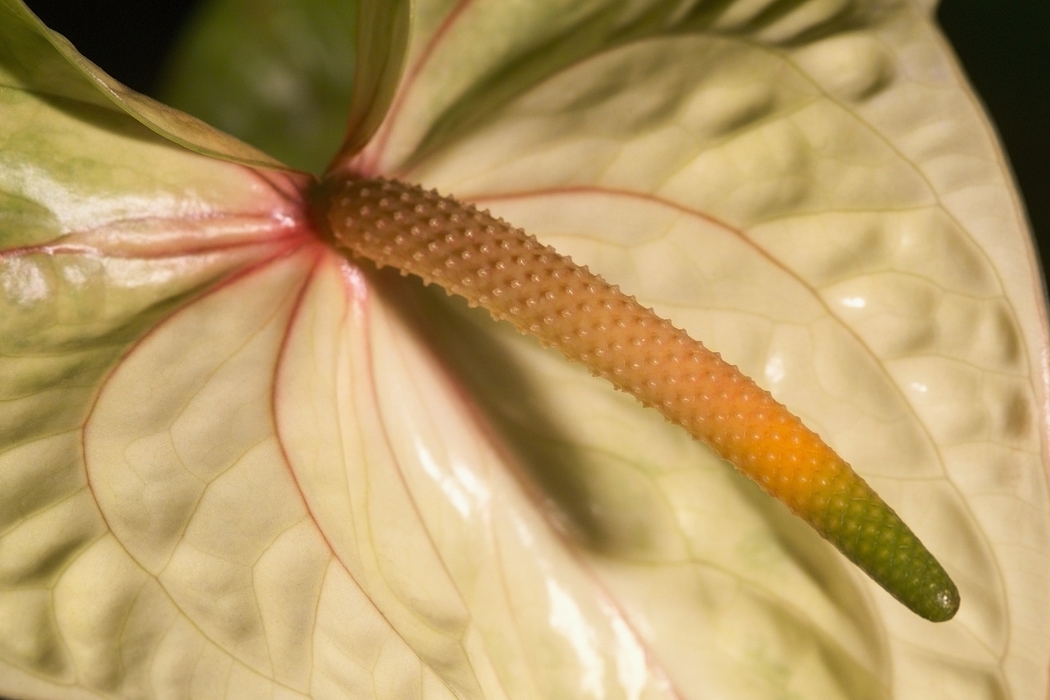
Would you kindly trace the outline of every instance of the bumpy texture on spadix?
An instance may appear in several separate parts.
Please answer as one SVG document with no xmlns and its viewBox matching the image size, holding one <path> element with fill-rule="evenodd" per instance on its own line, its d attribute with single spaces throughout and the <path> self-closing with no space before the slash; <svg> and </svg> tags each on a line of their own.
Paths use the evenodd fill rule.
<svg viewBox="0 0 1050 700">
<path fill-rule="evenodd" d="M 333 176 L 318 188 L 315 204 L 335 246 L 382 266 L 393 266 L 456 294 L 581 363 L 690 432 L 800 516 L 894 596 L 919 615 L 938 622 L 952 618 L 960 604 L 957 589 L 937 561 L 887 504 L 811 430 L 734 366 L 588 270 L 486 212 L 401 182 Z"/>
</svg>

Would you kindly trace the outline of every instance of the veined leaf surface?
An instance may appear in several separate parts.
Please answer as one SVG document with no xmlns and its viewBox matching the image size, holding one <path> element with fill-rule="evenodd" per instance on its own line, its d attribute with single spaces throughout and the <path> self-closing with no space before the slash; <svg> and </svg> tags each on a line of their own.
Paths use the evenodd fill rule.
<svg viewBox="0 0 1050 700">
<path fill-rule="evenodd" d="M 676 428 L 525 338 L 417 282 L 340 259 L 313 237 L 298 177 L 248 169 L 234 144 L 222 163 L 162 142 L 49 53 L 21 6 L 6 0 L 3 89 L 2 213 L 4 421 L 0 462 L 0 692 L 16 697 L 901 698 L 1044 698 L 1048 682 L 1045 310 L 1023 218 L 993 136 L 921 2 L 415 2 L 401 82 L 384 69 L 356 102 L 357 118 L 336 167 L 412 180 L 484 205 L 611 280 L 738 364 L 813 426 L 884 495 L 949 569 L 964 598 L 956 620 L 935 626 L 914 617 L 857 573 L 819 539 Z M 399 67 L 399 34 L 390 28 L 364 64 Z M 365 3 L 365 16 L 397 25 L 379 2 Z M 364 150 L 360 145 L 387 100 L 391 108 Z M 47 57 L 44 80 L 25 57 Z"/>
</svg>

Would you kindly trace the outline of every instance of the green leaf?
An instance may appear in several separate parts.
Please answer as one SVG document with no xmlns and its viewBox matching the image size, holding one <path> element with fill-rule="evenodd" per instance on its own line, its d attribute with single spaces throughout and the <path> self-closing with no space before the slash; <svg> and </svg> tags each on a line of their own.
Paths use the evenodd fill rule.
<svg viewBox="0 0 1050 700">
<path fill-rule="evenodd" d="M 200 153 L 249 165 L 274 168 L 284 168 L 278 161 L 190 116 L 126 88 L 79 54 L 65 38 L 49 30 L 18 0 L 0 0 L 0 50 L 4 67 L 0 77 L 6 87 L 27 88 L 45 94 L 79 100 L 104 107 L 121 109 L 163 137 Z"/>
<path fill-rule="evenodd" d="M 1045 460 L 1045 308 L 1022 215 L 989 128 L 926 13 L 904 2 L 534 2 L 436 1 L 365 6 L 351 127 L 335 167 L 416 180 L 488 207 L 622 286 L 754 375 L 843 453 L 911 524 L 959 582 L 964 604 L 956 620 L 935 626 L 913 617 L 785 512 L 682 433 L 529 339 L 408 278 L 343 259 L 313 242 L 297 179 L 203 158 L 166 143 L 96 96 L 51 56 L 47 71 L 20 69 L 22 50 L 0 54 L 22 81 L 0 92 L 3 299 L 0 359 L 7 419 L 0 435 L 0 695 L 31 697 L 820 698 L 1043 698 L 1047 688 L 1048 511 Z M 5 46 L 47 45 L 5 21 Z"/>
<path fill-rule="evenodd" d="M 347 117 L 353 88 L 356 3 L 327 0 L 293 1 L 289 0 L 225 0 L 204 6 L 172 58 L 171 68 L 161 92 L 166 102 L 239 137 L 288 164 L 308 172 L 321 173 L 345 138 Z"/>
<path fill-rule="evenodd" d="M 387 112 L 401 76 L 408 39 L 410 9 L 408 0 L 311 0 L 307 2 L 268 0 L 262 5 L 244 0 L 223 0 L 207 6 L 176 55 L 164 92 L 174 105 L 205 119 L 302 169 L 318 173 L 355 155 L 370 139 Z"/>
</svg>

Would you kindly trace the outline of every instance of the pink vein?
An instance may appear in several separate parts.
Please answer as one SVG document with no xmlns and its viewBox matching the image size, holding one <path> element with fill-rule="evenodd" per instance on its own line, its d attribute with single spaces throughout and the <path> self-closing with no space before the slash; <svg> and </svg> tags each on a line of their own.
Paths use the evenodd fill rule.
<svg viewBox="0 0 1050 700">
<path fill-rule="evenodd" d="M 648 640 L 643 636 L 632 618 L 581 554 L 567 532 L 553 523 L 544 504 L 548 501 L 541 488 L 528 475 L 517 454 L 508 444 L 500 429 L 491 423 L 487 410 L 473 395 L 468 386 L 458 379 L 461 375 L 453 363 L 438 350 L 432 328 L 425 328 L 421 338 L 431 360 L 441 371 L 442 375 L 450 379 L 447 385 L 485 440 L 504 464 L 508 465 L 514 482 L 524 496 L 524 500 L 531 505 L 551 537 L 562 545 L 571 560 L 579 567 L 581 574 L 595 591 L 595 597 L 612 610 L 630 631 L 642 650 L 646 665 L 656 683 L 662 683 L 676 700 L 684 700 L 684 695 L 657 656 Z M 500 572 L 500 585 L 508 604 L 513 598 L 506 585 L 508 579 L 501 553 L 502 549 L 498 528 L 491 524 L 491 510 L 486 507 L 486 520 L 489 524 L 496 565 Z M 516 637 L 523 638 L 515 616 Z M 534 655 L 525 652 L 531 661 L 530 669 L 535 666 Z"/>
<path fill-rule="evenodd" d="M 197 245 L 181 246 L 174 242 L 166 246 L 132 243 L 121 249 L 120 245 L 108 246 L 60 239 L 56 242 L 10 248 L 0 252 L 0 259 L 23 257 L 36 254 L 61 255 L 93 255 L 119 259 L 152 260 L 208 254 L 218 252 L 230 252 L 241 249 L 276 245 L 282 249 L 306 242 L 307 236 L 299 225 L 287 227 L 278 224 L 273 227 L 285 229 L 276 235 L 263 238 L 248 238 L 232 241 L 202 241 Z M 148 224 L 170 220 L 164 219 L 145 218 L 137 220 L 122 219 L 121 224 L 134 221 Z M 92 230 L 68 234 L 72 237 L 92 234 Z M 219 220 L 230 217 L 224 216 L 213 218 Z M 186 219 L 175 219 L 182 224 Z"/>
<path fill-rule="evenodd" d="M 849 324 L 842 322 L 838 316 L 815 287 L 753 240 L 742 230 L 704 212 L 653 194 L 623 189 L 588 185 L 570 185 L 565 186 L 516 191 L 494 194 L 468 194 L 464 199 L 476 204 L 499 201 L 522 200 L 541 197 L 557 197 L 584 194 L 626 198 L 659 205 L 708 222 L 719 227 L 736 237 L 773 265 L 799 284 L 802 288 L 808 290 L 818 305 L 823 308 L 830 318 L 840 321 L 838 324 L 877 365 L 883 366 L 883 362 L 870 346 Z M 914 414 L 914 407 L 895 382 L 889 382 L 908 410 Z M 923 423 L 919 421 L 927 438 L 938 451 L 937 444 Z"/>
<path fill-rule="evenodd" d="M 149 260 L 236 250 L 259 245 L 282 243 L 292 246 L 312 239 L 309 233 L 311 226 L 305 214 L 304 192 L 314 178 L 295 174 L 266 172 L 243 166 L 239 166 L 250 178 L 258 181 L 284 204 L 285 208 L 274 207 L 248 210 L 226 210 L 180 216 L 135 216 L 119 218 L 102 225 L 69 231 L 46 243 L 8 248 L 0 251 L 0 259 L 23 256 L 36 253 L 55 254 L 93 254 L 116 258 Z M 172 233 L 185 232 L 184 237 L 193 240 L 193 228 L 238 221 L 258 226 L 252 232 L 244 225 L 244 232 L 214 240 L 206 238 L 200 242 L 182 247 L 176 239 L 165 245 L 151 245 L 144 236 L 140 242 L 132 240 L 126 245 L 96 245 L 89 239 L 93 236 L 104 237 L 108 231 L 114 231 L 115 238 L 120 239 L 119 229 L 134 225 L 162 233 L 153 233 L 157 239 Z"/>
<path fill-rule="evenodd" d="M 124 541 L 118 536 L 105 510 L 99 502 L 96 486 L 92 477 L 93 470 L 88 463 L 87 454 L 88 428 L 93 419 L 96 408 L 107 386 L 123 365 L 123 360 L 133 353 L 169 323 L 180 311 L 176 311 L 131 344 L 120 360 L 101 382 L 81 425 L 80 442 L 86 489 L 99 506 L 97 511 L 107 530 L 117 544 L 133 562 L 143 570 L 149 578 L 159 581 L 138 559 L 128 548 Z M 243 280 L 258 274 L 279 260 L 286 260 L 301 250 L 303 246 L 289 245 L 280 248 L 271 255 L 242 268 L 213 285 L 203 294 L 190 303 L 195 303 Z M 174 608 L 180 612 L 185 620 L 203 637 L 222 649 L 222 644 L 214 639 L 194 621 L 193 617 L 178 604 L 162 583 L 161 588 Z M 248 665 L 231 653 L 233 659 L 251 669 Z M 276 685 L 284 686 L 276 678 L 268 679 Z"/>
<path fill-rule="evenodd" d="M 474 0 L 460 0 L 456 7 L 451 10 L 431 37 L 416 61 L 408 71 L 379 132 L 373 142 L 375 146 L 372 153 L 363 164 L 361 170 L 362 174 L 373 174 L 387 147 L 392 131 L 403 108 L 406 100 L 421 72 L 442 41 L 446 38 L 455 24 Z"/>
<path fill-rule="evenodd" d="M 539 197 L 555 197 L 570 196 L 579 194 L 631 199 L 659 205 L 708 222 L 726 231 L 742 241 L 769 262 L 790 276 L 820 299 L 815 289 L 777 258 L 758 245 L 740 229 L 704 212 L 656 195 L 623 189 L 588 185 L 574 185 L 568 186 L 516 191 L 494 194 L 467 195 L 466 199 L 475 204 L 498 201 L 521 200 Z M 821 304 L 831 313 L 830 309 L 821 299 Z"/>
<path fill-rule="evenodd" d="M 354 574 L 322 526 L 319 518 L 298 477 L 294 463 L 282 440 L 277 408 L 279 379 L 274 382 L 271 398 L 271 411 L 275 418 L 275 433 L 280 450 L 287 466 L 289 474 L 297 490 L 302 503 L 317 532 L 333 558 L 352 581 L 367 594 L 368 589 Z M 295 302 L 286 327 L 286 331 L 282 339 L 274 374 L 278 378 L 286 361 L 285 357 L 289 340 L 297 323 L 306 291 L 311 285 L 319 267 L 321 257 L 310 272 Z M 343 279 L 350 297 L 347 312 L 355 306 L 361 309 L 362 314 L 363 336 L 371 337 L 369 311 L 366 303 L 369 292 L 367 287 L 359 287 Z M 406 644 L 408 648 L 416 650 L 378 604 L 373 604 L 374 610 L 386 623 L 391 631 Z M 427 661 L 422 655 L 417 653 L 420 661 L 428 666 L 439 679 L 443 677 Z M 370 355 L 365 362 L 371 363 Z M 373 400 L 377 401 L 377 397 L 373 395 Z M 374 384 L 372 390 L 375 395 Z"/>
</svg>

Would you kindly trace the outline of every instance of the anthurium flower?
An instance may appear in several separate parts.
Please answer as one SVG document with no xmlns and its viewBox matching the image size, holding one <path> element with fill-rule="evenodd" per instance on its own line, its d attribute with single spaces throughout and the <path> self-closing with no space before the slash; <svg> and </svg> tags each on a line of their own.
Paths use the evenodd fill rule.
<svg viewBox="0 0 1050 700">
<path fill-rule="evenodd" d="M 195 119 L 122 88 L 43 27 L 18 0 L 0 0 L 0 304 L 0 378 L 0 693 L 14 698 L 181 697 L 382 698 L 1045 697 L 1048 659 L 1045 315 L 1037 268 L 1000 151 L 922 3 L 467 2 L 400 2 L 298 3 L 286 12 L 314 21 L 275 23 L 290 46 L 319 46 L 357 44 L 349 107 L 315 104 L 322 125 L 338 107 L 350 125 L 329 170 L 424 184 L 491 210 L 598 273 L 722 353 L 799 414 L 877 488 L 953 573 L 965 601 L 956 619 L 936 626 L 915 617 L 683 431 L 524 335 L 415 280 L 336 253 L 323 239 L 309 197 L 315 179 Z M 287 158 L 317 166 L 317 140 L 290 132 Z M 293 95 L 315 77 L 308 70 L 264 83 Z"/>
</svg>

